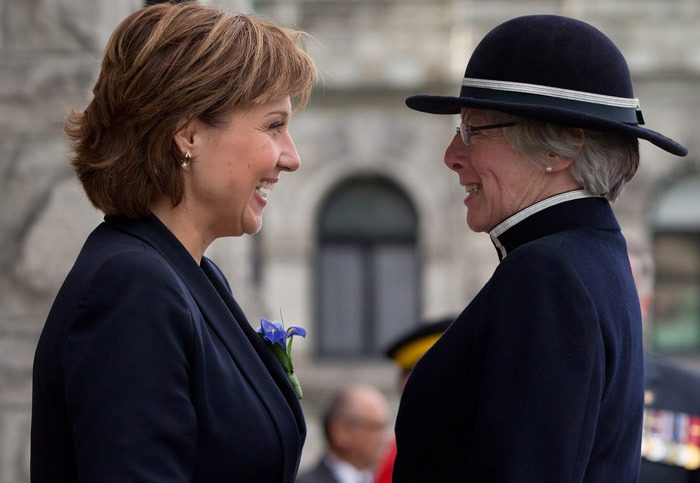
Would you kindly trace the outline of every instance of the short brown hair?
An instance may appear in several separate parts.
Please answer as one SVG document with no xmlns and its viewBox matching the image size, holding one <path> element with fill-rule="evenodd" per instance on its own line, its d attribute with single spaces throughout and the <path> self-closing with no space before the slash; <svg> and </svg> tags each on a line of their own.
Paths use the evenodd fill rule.
<svg viewBox="0 0 700 483">
<path fill-rule="evenodd" d="M 315 68 L 302 43 L 303 33 L 277 26 L 271 22 L 251 15 L 225 13 L 212 7 L 192 2 L 177 4 L 159 4 L 134 12 L 118 26 L 108 43 L 97 82 L 93 90 L 94 97 L 84 112 L 71 112 L 66 122 L 65 131 L 73 143 L 74 153 L 71 163 L 91 202 L 106 214 L 116 214 L 136 218 L 145 216 L 156 197 L 165 193 L 176 206 L 183 197 L 183 180 L 179 165 L 183 156 L 174 142 L 174 135 L 183 120 L 198 119 L 212 126 L 221 125 L 234 109 L 251 107 L 287 96 L 293 97 L 297 108 L 305 106 L 315 77 Z"/>
</svg>

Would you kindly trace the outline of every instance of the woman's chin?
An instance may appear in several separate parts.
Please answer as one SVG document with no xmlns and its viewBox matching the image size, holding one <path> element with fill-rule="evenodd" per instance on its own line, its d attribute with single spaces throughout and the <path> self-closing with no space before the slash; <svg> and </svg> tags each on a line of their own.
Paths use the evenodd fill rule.
<svg viewBox="0 0 700 483">
<path fill-rule="evenodd" d="M 466 223 L 470 230 L 477 233 L 482 232 L 488 231 L 487 229 L 481 221 L 476 219 L 471 218 L 467 214 Z"/>
<path fill-rule="evenodd" d="M 254 220 L 247 221 L 243 226 L 242 234 L 253 235 L 257 234 L 261 230 L 262 226 L 262 215 Z"/>
</svg>

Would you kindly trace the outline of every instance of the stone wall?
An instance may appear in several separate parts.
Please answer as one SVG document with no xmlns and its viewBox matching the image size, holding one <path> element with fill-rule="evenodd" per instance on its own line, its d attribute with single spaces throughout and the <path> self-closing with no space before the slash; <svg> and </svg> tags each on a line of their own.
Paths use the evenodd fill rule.
<svg viewBox="0 0 700 483">
<path fill-rule="evenodd" d="M 358 173 L 382 175 L 400 185 L 413 200 L 420 216 L 420 246 L 423 262 L 423 315 L 434 316 L 458 310 L 488 277 L 496 261 L 488 239 L 465 230 L 462 193 L 449 172 L 441 167 L 442 152 L 454 129 L 454 120 L 413 113 L 403 106 L 404 96 L 419 92 L 456 93 L 469 51 L 483 34 L 502 20 L 519 14 L 549 12 L 573 15 L 596 24 L 616 41 L 629 59 L 648 125 L 684 142 L 691 150 L 691 157 L 680 161 L 642 142 L 643 163 L 638 174 L 615 207 L 626 229 L 645 235 L 649 200 L 663 181 L 699 161 L 700 139 L 695 115 L 700 108 L 700 3 L 695 0 L 492 0 L 259 0 L 252 3 L 259 13 L 310 32 L 309 46 L 320 67 L 321 81 L 308 108 L 294 117 L 291 127 L 304 164 L 298 175 L 285 176 L 271 198 L 263 231 L 256 239 L 220 240 L 208 252 L 223 267 L 251 320 L 284 312 L 287 320 L 299 321 L 314 333 L 313 268 L 315 248 L 315 215 L 325 194 L 338 181 Z M 135 0 L 0 0 L 0 199 L 0 483 L 25 483 L 28 479 L 31 366 L 35 343 L 53 298 L 86 235 L 102 216 L 89 205 L 67 164 L 68 149 L 61 124 L 70 107 L 81 108 L 87 102 L 106 40 L 116 24 L 142 3 Z M 345 381 L 366 380 L 382 388 L 396 402 L 393 367 L 380 361 L 361 361 L 350 364 L 314 360 L 313 337 L 296 345 L 310 431 L 303 462 L 307 465 L 320 452 L 320 435 L 316 415 L 327 393 Z M 221 0 L 216 3 L 226 8 L 251 9 L 247 3 Z M 260 267 L 251 263 L 253 251 L 262 253 Z"/>
</svg>

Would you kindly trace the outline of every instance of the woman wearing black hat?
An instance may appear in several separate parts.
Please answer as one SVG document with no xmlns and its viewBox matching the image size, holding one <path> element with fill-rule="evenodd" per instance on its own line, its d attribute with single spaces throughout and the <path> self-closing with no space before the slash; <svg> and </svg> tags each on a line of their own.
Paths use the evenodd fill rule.
<svg viewBox="0 0 700 483">
<path fill-rule="evenodd" d="M 409 107 L 423 112 L 460 115 L 460 125 L 443 158 L 466 191 L 467 224 L 473 231 L 489 233 L 501 261 L 493 276 L 445 334 L 415 367 L 402 396 L 396 427 L 398 452 L 394 473 L 394 482 L 454 481 L 485 482 L 636 482 L 639 465 L 643 398 L 642 340 L 639 306 L 622 233 L 610 206 L 636 171 L 639 159 L 638 138 L 646 139 L 672 154 L 686 155 L 686 149 L 674 141 L 644 127 L 638 100 L 633 96 L 629 70 L 621 53 L 607 37 L 586 23 L 560 16 L 530 16 L 513 19 L 495 28 L 480 42 L 469 61 L 459 97 L 416 95 L 406 100 Z"/>
</svg>

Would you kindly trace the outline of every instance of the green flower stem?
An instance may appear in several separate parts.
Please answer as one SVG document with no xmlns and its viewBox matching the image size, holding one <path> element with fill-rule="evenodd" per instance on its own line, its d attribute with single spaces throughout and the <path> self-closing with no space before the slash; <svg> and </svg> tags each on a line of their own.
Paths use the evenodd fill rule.
<svg viewBox="0 0 700 483">
<path fill-rule="evenodd" d="M 271 347 L 273 354 L 280 363 L 290 382 L 298 398 L 301 400 L 303 395 L 300 384 L 294 370 L 291 358 L 288 352 L 279 344 L 273 344 Z M 291 338 L 289 342 L 291 343 Z"/>
<path fill-rule="evenodd" d="M 292 372 L 287 374 L 287 375 L 292 386 L 297 397 L 300 401 L 303 397 L 303 393 L 298 379 L 294 371 L 292 369 Z"/>
</svg>

